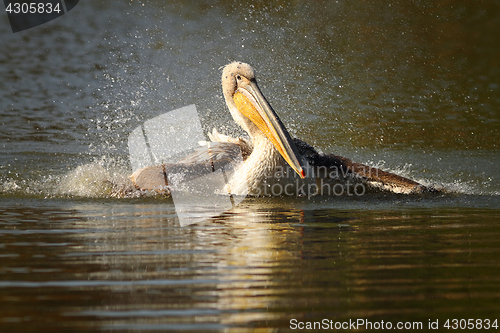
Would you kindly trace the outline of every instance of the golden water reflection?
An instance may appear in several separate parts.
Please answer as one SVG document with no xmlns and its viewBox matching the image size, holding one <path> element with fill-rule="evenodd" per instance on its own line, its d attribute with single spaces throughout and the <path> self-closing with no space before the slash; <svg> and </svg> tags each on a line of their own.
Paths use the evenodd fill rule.
<svg viewBox="0 0 500 333">
<path fill-rule="evenodd" d="M 89 329 L 218 329 L 288 328 L 290 319 L 309 320 L 370 318 L 374 320 L 426 320 L 430 317 L 477 315 L 490 316 L 496 313 L 496 300 L 500 295 L 498 229 L 498 216 L 495 210 L 467 209 L 409 209 L 386 211 L 313 208 L 300 200 L 270 199 L 249 199 L 235 209 L 207 222 L 182 228 L 177 225 L 172 204 L 143 203 L 135 204 L 80 205 L 71 210 L 9 210 L 1 217 L 8 227 L 1 230 L 0 297 L 7 310 L 0 315 L 1 322 L 21 321 L 25 330 L 44 320 L 55 331 L 77 326 Z M 14 218 L 23 226 L 7 224 Z M 441 310 L 430 313 L 433 307 Z"/>
</svg>

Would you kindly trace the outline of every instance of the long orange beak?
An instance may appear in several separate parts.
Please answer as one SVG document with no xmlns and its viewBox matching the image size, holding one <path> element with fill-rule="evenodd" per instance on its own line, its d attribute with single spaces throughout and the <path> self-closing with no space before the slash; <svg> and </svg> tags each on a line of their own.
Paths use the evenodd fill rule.
<svg viewBox="0 0 500 333">
<path fill-rule="evenodd" d="M 260 91 L 255 81 L 251 81 L 244 78 L 240 83 L 233 97 L 235 103 L 239 111 L 256 125 L 266 136 L 273 144 L 285 160 L 301 178 L 305 178 L 304 170 L 299 162 L 300 156 L 295 145 L 286 129 L 276 114 Z"/>
</svg>

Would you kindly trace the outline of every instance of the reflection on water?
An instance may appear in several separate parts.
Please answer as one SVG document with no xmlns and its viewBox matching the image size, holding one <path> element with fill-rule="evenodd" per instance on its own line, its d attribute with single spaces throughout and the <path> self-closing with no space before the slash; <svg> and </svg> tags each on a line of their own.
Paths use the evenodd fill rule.
<svg viewBox="0 0 500 333">
<path fill-rule="evenodd" d="M 495 210 L 418 209 L 386 211 L 368 210 L 352 211 L 321 208 L 310 210 L 290 207 L 305 204 L 274 199 L 263 202 L 248 200 L 236 209 L 207 223 L 180 228 L 176 224 L 173 205 L 142 202 L 132 205 L 118 202 L 82 204 L 71 209 L 45 208 L 19 209 L 1 208 L 0 295 L 4 309 L 0 315 L 1 326 L 9 331 L 21 323 L 24 331 L 35 331 L 42 322 L 55 332 L 75 327 L 83 330 L 102 329 L 215 329 L 237 327 L 256 327 L 287 328 L 292 317 L 301 320 L 344 320 L 360 318 L 390 321 L 475 317 L 492 318 L 498 314 L 497 298 L 500 285 L 498 259 L 499 216 Z M 441 309 L 431 313 L 430 308 Z"/>
</svg>

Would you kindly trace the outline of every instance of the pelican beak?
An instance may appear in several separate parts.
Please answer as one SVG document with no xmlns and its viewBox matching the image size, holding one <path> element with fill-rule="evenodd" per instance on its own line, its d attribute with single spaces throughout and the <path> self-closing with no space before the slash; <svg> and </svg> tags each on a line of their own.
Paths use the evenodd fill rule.
<svg viewBox="0 0 500 333">
<path fill-rule="evenodd" d="M 273 144 L 278 151 L 285 160 L 301 178 L 305 178 L 304 170 L 299 162 L 300 156 L 295 145 L 287 131 L 277 115 L 260 91 L 255 81 L 251 81 L 243 77 L 238 84 L 238 88 L 234 94 L 233 99 L 239 111 L 259 128 Z"/>
</svg>

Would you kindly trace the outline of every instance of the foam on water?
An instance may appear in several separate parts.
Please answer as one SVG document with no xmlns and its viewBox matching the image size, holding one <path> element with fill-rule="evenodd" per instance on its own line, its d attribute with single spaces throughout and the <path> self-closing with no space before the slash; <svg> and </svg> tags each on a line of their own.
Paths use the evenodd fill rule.
<svg viewBox="0 0 500 333">
<path fill-rule="evenodd" d="M 107 198 L 126 198 L 150 196 L 157 196 L 153 191 L 149 193 L 136 190 L 129 176 L 131 172 L 128 158 L 124 156 L 120 158 L 113 158 L 104 156 L 88 163 L 82 163 L 62 173 L 58 172 L 46 173 L 24 177 L 20 175 L 12 175 L 0 178 L 0 193 L 6 195 L 54 197 Z M 426 186 L 444 190 L 444 193 L 454 194 L 484 196 L 499 196 L 500 193 L 496 187 L 495 177 L 473 170 L 467 173 L 456 171 L 457 177 L 446 170 L 453 170 L 453 165 L 449 165 L 443 170 L 420 170 L 410 163 L 406 163 L 399 166 L 382 160 L 366 160 L 361 162 L 374 167 L 412 179 Z"/>
<path fill-rule="evenodd" d="M 134 186 L 129 178 L 120 173 L 107 170 L 101 165 L 96 163 L 91 163 L 78 167 L 62 177 L 59 185 L 57 189 L 58 194 L 93 198 L 96 197 L 114 197 L 119 196 L 120 193 L 125 193 L 133 190 Z"/>
<path fill-rule="evenodd" d="M 426 171 L 428 175 L 430 173 L 433 175 L 427 176 L 422 175 L 425 170 L 418 170 L 410 162 L 400 166 L 388 166 L 386 160 L 380 160 L 376 161 L 370 160 L 363 163 L 370 166 L 402 176 L 416 181 L 422 185 L 440 190 L 446 193 L 450 193 L 468 195 L 487 195 L 496 196 L 500 195 L 499 191 L 495 189 L 492 177 L 487 177 L 476 170 L 469 170 L 469 174 L 465 177 L 453 179 L 450 172 L 446 172 L 449 169 L 455 168 L 452 164 L 448 165 L 441 170 L 437 167 L 433 170 Z"/>
</svg>

